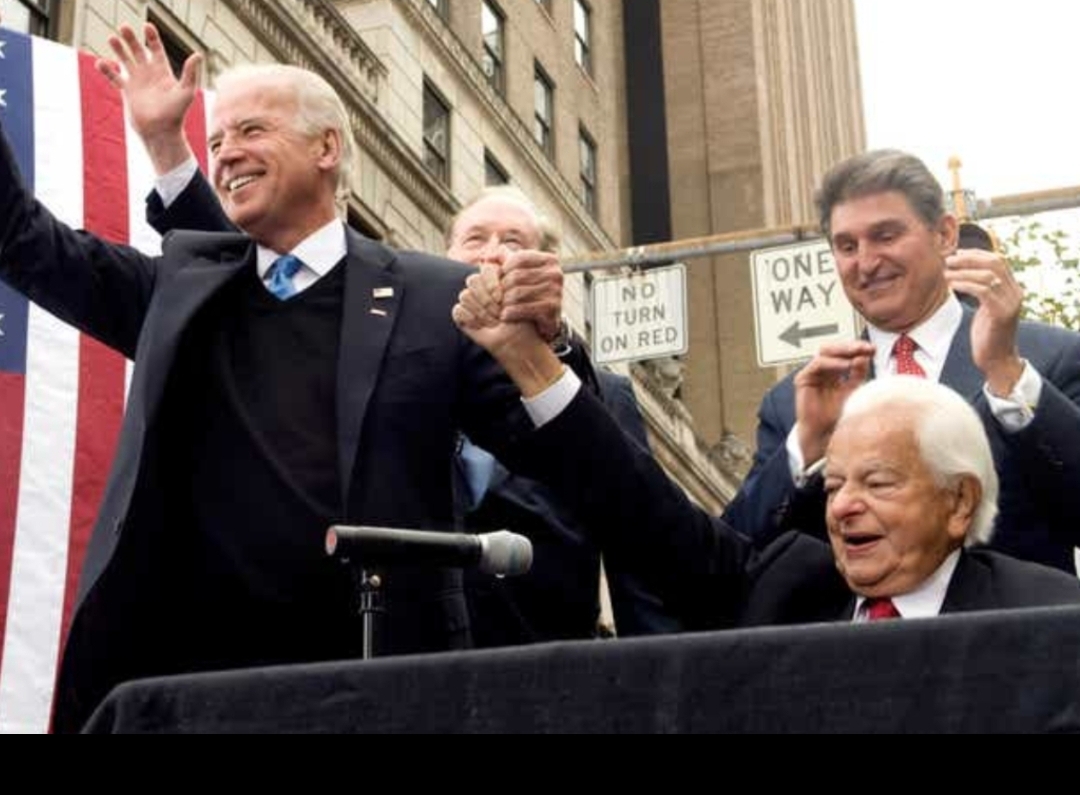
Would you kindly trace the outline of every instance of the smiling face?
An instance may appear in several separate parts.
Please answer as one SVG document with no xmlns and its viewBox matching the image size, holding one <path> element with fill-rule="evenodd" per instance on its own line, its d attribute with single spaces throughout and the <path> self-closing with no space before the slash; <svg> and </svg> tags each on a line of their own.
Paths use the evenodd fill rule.
<svg viewBox="0 0 1080 795">
<path fill-rule="evenodd" d="M 280 253 L 288 252 L 308 236 L 332 221 L 336 215 L 335 198 L 335 173 L 341 156 L 339 136 L 331 131 L 317 136 L 299 132 L 297 92 L 278 81 L 264 77 L 225 85 L 217 97 L 210 143 L 214 187 L 230 220 L 260 243 Z"/>
<path fill-rule="evenodd" d="M 490 262 L 501 262 L 507 255 L 520 251 L 533 251 L 541 249 L 542 237 L 537 216 L 519 203 L 502 197 L 492 197 L 481 200 L 464 211 L 458 219 L 453 229 L 447 254 L 448 258 L 476 266 Z"/>
<path fill-rule="evenodd" d="M 885 192 L 852 199 L 836 205 L 832 212 L 830 225 L 832 246 L 846 294 L 861 315 L 877 328 L 896 333 L 908 333 L 931 317 L 948 300 L 949 290 L 945 277 L 945 259 L 956 249 L 957 225 L 955 218 L 946 214 L 935 226 L 928 225 L 915 211 L 901 192 Z"/>
<path fill-rule="evenodd" d="M 859 415 L 841 423 L 830 444 L 826 474 L 827 522 L 837 567 L 853 592 L 869 598 L 895 597 L 914 591 L 936 571 L 953 551 L 962 548 L 982 493 L 976 480 L 965 479 L 955 487 L 941 487 L 924 460 L 913 428 L 917 427 L 910 409 Z"/>
</svg>

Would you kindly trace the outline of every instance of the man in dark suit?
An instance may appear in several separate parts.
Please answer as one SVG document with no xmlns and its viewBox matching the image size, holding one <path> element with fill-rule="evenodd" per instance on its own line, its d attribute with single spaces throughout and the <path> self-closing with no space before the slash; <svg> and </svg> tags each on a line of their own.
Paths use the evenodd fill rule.
<svg viewBox="0 0 1080 795">
<path fill-rule="evenodd" d="M 1080 603 L 1080 581 L 1068 574 L 978 548 L 992 534 L 1000 485 L 982 420 L 966 401 L 948 388 L 909 376 L 870 384 L 847 401 L 830 439 L 826 466 L 828 544 L 799 532 L 787 532 L 762 550 L 724 523 L 695 507 L 642 450 L 626 440 L 593 397 L 568 373 L 551 383 L 555 366 L 531 327 L 502 323 L 498 318 L 499 290 L 496 276 L 470 276 L 470 290 L 455 309 L 455 320 L 472 338 L 492 352 L 527 398 L 545 401 L 558 416 L 522 443 L 525 465 L 577 511 L 610 560 L 641 577 L 695 629 L 834 621 L 871 621 L 886 618 L 929 618 L 948 613 Z"/>
<path fill-rule="evenodd" d="M 456 514 L 468 530 L 481 533 L 508 528 L 531 539 L 534 549 L 533 567 L 525 576 L 496 580 L 476 570 L 464 573 L 472 637 L 477 648 L 488 648 L 595 637 L 600 610 L 600 552 L 578 528 L 578 520 L 540 483 L 510 473 L 495 457 L 463 436 L 454 462 Z M 448 235 L 447 258 L 479 267 L 498 266 L 509 274 L 508 290 L 518 290 L 514 310 L 529 318 L 561 317 L 561 302 L 553 300 L 546 281 L 550 270 L 558 271 L 558 234 L 520 190 L 500 187 L 485 192 L 455 217 Z M 216 198 L 191 161 L 180 171 L 176 194 L 166 207 L 162 197 L 170 186 L 164 183 L 150 196 L 149 220 L 162 234 L 177 229 L 218 230 L 229 226 Z M 546 331 L 555 349 L 601 398 L 630 437 L 648 450 L 647 435 L 630 380 L 591 369 L 582 341 L 555 327 Z M 678 632 L 679 624 L 659 599 L 627 573 L 608 567 L 607 578 L 617 632 L 622 637 Z"/>
<path fill-rule="evenodd" d="M 397 253 L 352 234 L 338 218 L 334 203 L 347 178 L 352 145 L 347 112 L 329 85 L 313 74 L 285 66 L 250 70 L 219 82 L 211 144 L 216 189 L 232 222 L 250 234 L 173 234 L 158 259 L 67 229 L 27 193 L 5 136 L 0 144 L 0 278 L 55 315 L 135 360 L 136 367 L 118 452 L 83 569 L 76 609 L 59 676 L 55 722 L 58 731 L 76 730 L 115 683 L 152 675 L 357 656 L 361 640 L 347 572 L 327 560 L 321 543 L 327 527 L 337 522 L 435 529 L 452 527 L 451 459 L 460 430 L 496 452 L 515 439 L 528 411 L 490 357 L 460 334 L 448 316 L 469 269 L 424 255 Z M 425 652 L 468 646 L 468 618 L 459 571 L 384 570 L 386 612 L 377 646 L 381 653 Z M 116 68 L 104 65 L 114 81 L 123 80 Z"/>
<path fill-rule="evenodd" d="M 576 519 L 541 484 L 511 474 L 491 454 L 463 436 L 454 461 L 456 515 L 469 530 L 483 532 L 508 528 L 529 537 L 534 547 L 533 568 L 527 575 L 499 581 L 474 570 L 465 574 L 473 642 L 480 648 L 595 637 L 600 609 L 600 553 L 577 527 Z M 516 187 L 491 188 L 465 207 L 452 222 L 446 239 L 448 259 L 478 267 L 497 266 L 507 275 L 507 319 L 534 321 L 564 361 L 599 395 L 634 440 L 648 449 L 646 431 L 629 380 L 594 372 L 581 339 L 571 336 L 561 314 L 562 274 L 557 255 L 560 235 L 527 197 Z M 192 85 L 199 58 L 192 56 L 179 83 L 162 56 L 156 31 L 149 27 L 146 51 L 130 32 L 113 46 L 128 68 L 126 78 L 113 77 L 131 109 L 132 122 L 146 146 L 160 178 L 148 204 L 148 220 L 162 235 L 174 230 L 230 231 L 234 229 L 178 132 L 188 102 L 169 99 Z M 617 631 L 623 636 L 676 632 L 680 626 L 661 601 L 624 572 L 608 568 L 608 583 Z"/>
<path fill-rule="evenodd" d="M 993 251 L 957 250 L 957 220 L 945 212 L 942 190 L 925 165 L 910 155 L 886 151 L 859 156 L 838 165 L 825 179 L 819 198 L 820 220 L 833 248 L 846 294 L 869 325 L 864 340 L 825 348 L 809 365 L 774 388 L 762 401 L 755 465 L 742 490 L 724 516 L 731 525 L 766 544 L 788 529 L 799 529 L 824 538 L 821 460 L 846 398 L 867 379 L 907 373 L 945 384 L 969 400 L 984 420 L 1002 482 L 1001 511 L 992 546 L 1007 554 L 1074 572 L 1074 549 L 1080 541 L 1080 386 L 1080 335 L 1040 324 L 1020 322 L 1023 294 L 1006 261 Z M 956 293 L 975 302 L 975 309 L 962 306 Z"/>
</svg>

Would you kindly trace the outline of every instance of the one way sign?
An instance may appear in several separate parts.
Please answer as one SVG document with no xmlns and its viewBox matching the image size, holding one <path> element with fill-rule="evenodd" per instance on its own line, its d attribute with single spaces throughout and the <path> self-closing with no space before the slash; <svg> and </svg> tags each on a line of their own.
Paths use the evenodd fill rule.
<svg viewBox="0 0 1080 795">
<path fill-rule="evenodd" d="M 764 368 L 799 362 L 813 357 L 824 344 L 855 340 L 859 332 L 859 318 L 843 291 L 835 261 L 827 242 L 821 242 L 755 252 L 751 258 L 754 293 L 758 358 L 760 366 Z"/>
</svg>

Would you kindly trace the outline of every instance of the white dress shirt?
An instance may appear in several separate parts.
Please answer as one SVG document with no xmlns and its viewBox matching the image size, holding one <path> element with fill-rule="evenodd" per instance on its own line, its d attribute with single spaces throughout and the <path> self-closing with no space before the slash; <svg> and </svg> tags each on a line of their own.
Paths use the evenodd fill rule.
<svg viewBox="0 0 1080 795">
<path fill-rule="evenodd" d="M 287 253 L 294 255 L 303 262 L 303 266 L 293 278 L 293 284 L 298 294 L 310 288 L 326 275 L 347 256 L 346 228 L 341 220 L 335 219 L 300 243 L 293 251 Z M 269 287 L 269 271 L 281 254 L 259 244 L 257 248 L 257 268 L 260 279 Z"/>
<path fill-rule="evenodd" d="M 960 559 L 961 551 L 957 550 L 949 556 L 937 571 L 916 590 L 907 594 L 890 599 L 903 619 L 922 619 L 938 617 L 941 613 L 947 594 Z M 854 623 L 868 623 L 869 619 L 865 607 L 867 599 L 858 596 L 854 618 Z"/>
<path fill-rule="evenodd" d="M 928 380 L 940 383 L 951 348 L 963 322 L 963 307 L 953 294 L 949 299 L 928 321 L 907 335 L 919 346 L 914 355 L 917 362 L 925 372 Z M 984 392 L 994 417 L 1008 433 L 1020 433 L 1034 421 L 1036 408 L 1041 398 L 1043 383 L 1042 376 L 1029 363 L 1025 363 L 1024 373 L 1016 389 L 1007 399 L 998 398 L 984 385 Z M 875 372 L 877 378 L 895 376 L 898 368 L 893 349 L 901 335 L 871 327 L 868 330 L 869 341 L 877 347 L 875 358 Z M 791 472 L 797 486 L 801 487 L 823 468 L 823 462 L 816 462 L 808 469 L 804 460 L 796 426 L 790 433 L 786 444 Z"/>
</svg>

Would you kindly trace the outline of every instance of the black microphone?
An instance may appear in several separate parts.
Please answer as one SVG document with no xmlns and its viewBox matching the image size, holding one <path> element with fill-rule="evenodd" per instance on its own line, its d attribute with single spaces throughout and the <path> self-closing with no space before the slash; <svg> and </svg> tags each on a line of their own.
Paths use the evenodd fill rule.
<svg viewBox="0 0 1080 795">
<path fill-rule="evenodd" d="M 532 566 L 533 551 L 531 542 L 525 537 L 505 531 L 481 535 L 453 534 L 379 528 L 334 526 L 326 534 L 326 552 L 330 557 L 368 567 L 381 566 L 429 566 L 435 568 L 479 569 L 483 573 L 499 577 L 515 577 L 528 573 Z"/>
</svg>

